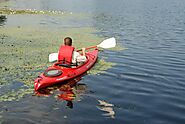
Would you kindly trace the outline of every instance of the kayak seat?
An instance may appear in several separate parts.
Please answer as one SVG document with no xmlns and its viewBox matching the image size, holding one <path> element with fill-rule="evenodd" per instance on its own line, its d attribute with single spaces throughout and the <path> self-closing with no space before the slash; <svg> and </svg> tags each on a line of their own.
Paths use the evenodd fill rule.
<svg viewBox="0 0 185 124">
<path fill-rule="evenodd" d="M 67 64 L 59 62 L 58 62 L 53 65 L 58 66 L 69 68 L 73 68 L 79 66 L 75 63 L 76 64 L 71 63 L 73 64 Z"/>
<path fill-rule="evenodd" d="M 60 66 L 70 68 L 72 67 L 68 64 L 60 63 L 56 63 L 55 66 Z"/>
</svg>

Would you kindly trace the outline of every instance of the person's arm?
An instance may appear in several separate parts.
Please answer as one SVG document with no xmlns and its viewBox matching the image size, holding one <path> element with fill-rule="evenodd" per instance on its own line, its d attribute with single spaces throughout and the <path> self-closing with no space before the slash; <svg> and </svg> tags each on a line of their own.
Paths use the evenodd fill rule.
<svg viewBox="0 0 185 124">
<path fill-rule="evenodd" d="M 85 56 L 85 48 L 82 48 L 82 55 Z"/>
</svg>

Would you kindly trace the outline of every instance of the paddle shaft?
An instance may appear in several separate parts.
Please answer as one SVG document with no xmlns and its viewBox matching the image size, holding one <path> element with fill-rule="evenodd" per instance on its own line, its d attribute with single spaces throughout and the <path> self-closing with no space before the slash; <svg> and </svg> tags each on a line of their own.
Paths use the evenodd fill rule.
<svg viewBox="0 0 185 124">
<path fill-rule="evenodd" d="M 85 49 L 85 50 L 89 50 L 90 49 L 98 47 L 96 46 L 91 46 L 86 48 Z M 80 50 L 77 50 L 77 52 L 82 51 L 82 49 L 78 49 Z"/>
</svg>

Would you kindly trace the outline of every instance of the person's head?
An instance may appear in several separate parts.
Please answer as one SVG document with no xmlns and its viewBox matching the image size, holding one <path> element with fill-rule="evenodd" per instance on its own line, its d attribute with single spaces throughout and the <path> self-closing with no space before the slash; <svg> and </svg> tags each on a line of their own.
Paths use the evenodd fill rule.
<svg viewBox="0 0 185 124">
<path fill-rule="evenodd" d="M 70 37 L 66 37 L 64 40 L 64 45 L 71 46 L 72 46 L 72 39 Z"/>
</svg>

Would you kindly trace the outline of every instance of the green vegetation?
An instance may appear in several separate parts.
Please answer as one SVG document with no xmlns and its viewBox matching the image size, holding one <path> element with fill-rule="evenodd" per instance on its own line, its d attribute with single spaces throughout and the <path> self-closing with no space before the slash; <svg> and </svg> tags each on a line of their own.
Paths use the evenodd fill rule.
<svg viewBox="0 0 185 124">
<path fill-rule="evenodd" d="M 88 74 L 93 74 L 106 73 L 105 71 L 115 65 L 117 65 L 115 63 L 107 62 L 103 59 L 99 59 L 95 65 L 92 69 L 88 71 Z"/>
<path fill-rule="evenodd" d="M 31 9 L 21 10 L 11 9 L 3 8 L 1 9 L 0 10 L 0 14 L 5 14 L 9 15 L 16 14 L 22 14 L 20 15 L 27 14 L 45 14 L 49 15 L 58 14 L 63 15 L 67 13 L 60 11 L 48 11 L 44 10 L 46 11 Z M 72 14 L 71 12 L 70 14 Z"/>
<path fill-rule="evenodd" d="M 33 88 L 34 90 L 33 83 L 34 79 L 50 65 L 52 64 L 48 62 L 48 55 L 53 52 L 57 52 L 59 47 L 63 42 L 64 37 L 68 36 L 73 37 L 74 45 L 77 49 L 82 47 L 86 47 L 99 44 L 105 38 L 101 38 L 95 35 L 96 30 L 90 27 L 86 28 L 76 28 L 68 29 L 54 30 L 51 32 L 48 28 L 28 27 L 1 27 L 0 30 L 1 34 L 0 35 L 0 71 L 0 88 L 14 81 L 18 81 L 23 82 L 26 88 L 21 87 L 21 88 L 17 90 L 13 90 L 7 93 L 0 96 L 0 101 L 11 101 L 18 100 L 26 94 L 33 93 Z M 107 62 L 100 58 L 94 68 L 89 71 L 90 74 L 96 74 L 101 73 L 114 65 L 113 63 Z"/>
</svg>

